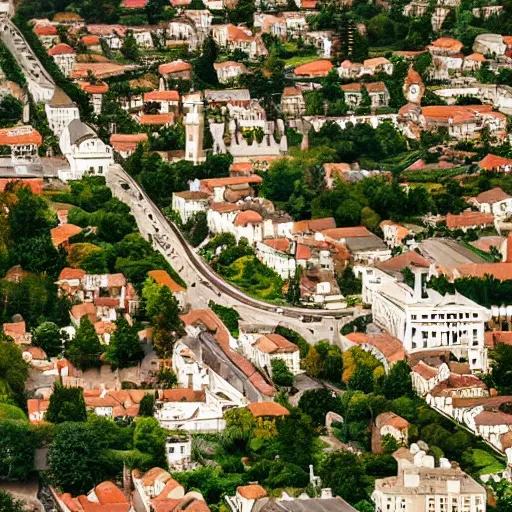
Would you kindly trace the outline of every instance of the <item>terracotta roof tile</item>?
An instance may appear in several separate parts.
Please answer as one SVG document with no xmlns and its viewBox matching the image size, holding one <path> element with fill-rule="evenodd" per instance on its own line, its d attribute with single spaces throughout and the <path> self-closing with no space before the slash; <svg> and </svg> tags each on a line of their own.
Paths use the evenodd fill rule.
<svg viewBox="0 0 512 512">
<path fill-rule="evenodd" d="M 415 267 L 430 268 L 430 262 L 425 258 L 413 250 L 406 252 L 401 254 L 386 261 L 377 263 L 377 267 L 383 270 L 399 272 L 406 267 Z"/>
<path fill-rule="evenodd" d="M 0 146 L 5 145 L 14 145 L 33 144 L 39 146 L 42 144 L 42 137 L 39 132 L 29 125 L 16 127 L 0 129 Z"/>
<path fill-rule="evenodd" d="M 333 67 L 333 65 L 330 61 L 326 60 L 318 60 L 308 63 L 304 64 L 295 68 L 293 73 L 297 76 L 322 77 L 326 76 Z"/>
<path fill-rule="evenodd" d="M 507 166 L 512 166 L 512 159 L 505 158 L 492 154 L 488 154 L 478 163 L 479 167 L 485 170 L 496 170 L 502 167 Z"/>
<path fill-rule="evenodd" d="M 112 134 L 110 138 L 110 145 L 117 151 L 132 151 L 136 149 L 139 143 L 148 141 L 148 135 L 144 133 L 140 133 L 138 134 Z"/>
<path fill-rule="evenodd" d="M 463 264 L 455 268 L 455 272 L 454 273 L 456 277 L 475 277 L 482 278 L 486 275 L 489 275 L 501 281 L 512 279 L 512 263 L 502 262 L 496 263 L 471 263 Z"/>
<path fill-rule="evenodd" d="M 455 39 L 447 37 L 441 37 L 434 41 L 431 45 L 435 48 L 447 50 L 456 53 L 460 52 L 464 44 Z"/>
<path fill-rule="evenodd" d="M 267 494 L 266 490 L 261 486 L 257 484 L 250 484 L 252 485 L 241 486 L 237 488 L 237 493 L 244 498 L 248 500 L 254 500 L 262 498 L 268 495 Z"/>
<path fill-rule="evenodd" d="M 325 235 L 324 236 L 338 240 L 349 238 L 362 237 L 369 237 L 373 236 L 371 232 L 364 226 L 357 226 L 355 227 L 340 228 L 330 229 L 326 229 L 321 232 Z"/>
<path fill-rule="evenodd" d="M 495 187 L 495 188 L 482 192 L 475 197 L 476 201 L 478 201 L 481 205 L 482 203 L 493 204 L 507 199 L 511 199 L 512 197 L 506 193 L 499 187 Z"/>
<path fill-rule="evenodd" d="M 385 412 L 378 415 L 375 420 L 375 425 L 379 428 L 386 426 L 391 426 L 399 430 L 403 430 L 408 429 L 409 425 L 410 425 L 408 421 L 403 418 L 392 412 Z"/>
<path fill-rule="evenodd" d="M 175 117 L 174 113 L 163 113 L 161 114 L 142 114 L 139 121 L 140 125 L 161 125 L 174 124 L 174 117 Z"/>
<path fill-rule="evenodd" d="M 195 391 L 190 388 L 177 388 L 173 389 L 169 389 L 159 390 L 159 399 L 166 402 L 205 402 L 206 396 L 204 391 Z"/>
<path fill-rule="evenodd" d="M 258 350 L 262 352 L 271 354 L 280 353 L 290 353 L 295 352 L 299 350 L 297 346 L 289 341 L 281 335 L 275 334 L 266 334 L 268 335 L 263 335 L 258 338 L 253 346 Z"/>
<path fill-rule="evenodd" d="M 174 281 L 167 271 L 163 270 L 153 270 L 148 272 L 149 277 L 150 277 L 158 284 L 162 286 L 167 286 L 173 293 L 186 291 L 183 287 Z"/>
<path fill-rule="evenodd" d="M 428 365 L 422 361 L 420 361 L 412 368 L 412 372 L 418 374 L 425 379 L 429 380 L 435 377 L 438 373 L 438 369 Z"/>
<path fill-rule="evenodd" d="M 83 303 L 81 304 L 77 304 L 72 307 L 70 312 L 74 319 L 80 320 L 84 316 L 96 317 L 96 309 L 93 303 Z"/>
<path fill-rule="evenodd" d="M 287 416 L 291 413 L 283 406 L 274 402 L 253 402 L 246 407 L 250 410 L 254 417 L 278 417 Z"/>
<path fill-rule="evenodd" d="M 384 65 L 391 64 L 389 60 L 384 57 L 378 57 L 369 59 L 363 61 L 363 65 L 367 68 L 380 66 Z"/>
<path fill-rule="evenodd" d="M 275 239 L 267 239 L 263 240 L 263 244 L 264 244 L 278 251 L 282 252 L 286 252 L 289 250 L 290 246 L 290 241 L 286 238 L 279 238 Z"/>
<path fill-rule="evenodd" d="M 53 25 L 47 23 L 45 24 L 39 24 L 34 27 L 34 32 L 39 36 L 56 36 L 58 35 L 57 28 Z"/>
<path fill-rule="evenodd" d="M 405 353 L 403 345 L 399 340 L 388 333 L 376 334 L 368 334 L 360 332 L 354 332 L 346 335 L 346 338 L 354 343 L 371 345 L 381 352 L 389 363 L 391 363 L 405 359 Z"/>
<path fill-rule="evenodd" d="M 249 224 L 261 224 L 263 220 L 262 216 L 257 212 L 253 210 L 246 210 L 239 212 L 235 218 L 234 225 L 238 227 L 245 227 Z"/>
<path fill-rule="evenodd" d="M 158 70 L 161 75 L 165 75 L 169 74 L 182 72 L 187 71 L 191 71 L 193 66 L 189 63 L 182 60 L 177 60 L 172 62 L 166 63 L 159 66 Z"/>
<path fill-rule="evenodd" d="M 51 229 L 50 232 L 53 244 L 55 247 L 59 247 L 63 243 L 68 241 L 72 237 L 78 234 L 82 231 L 81 227 L 71 224 L 64 224 Z"/>
<path fill-rule="evenodd" d="M 6 323 L 3 324 L 3 330 L 6 335 L 15 338 L 16 336 L 20 336 L 26 334 L 26 325 L 25 321 L 16 322 Z"/>
<path fill-rule="evenodd" d="M 80 42 L 84 44 L 86 46 L 96 46 L 100 44 L 100 40 L 99 36 L 93 35 L 84 35 L 80 40 Z"/>
<path fill-rule="evenodd" d="M 43 194 L 43 180 L 40 178 L 21 179 L 17 178 L 0 178 L 0 192 L 3 192 L 8 184 L 16 182 L 20 183 L 24 186 L 28 187 L 34 194 Z"/>
<path fill-rule="evenodd" d="M 312 252 L 310 247 L 306 245 L 302 244 L 297 244 L 296 252 L 295 257 L 298 260 L 307 260 L 311 259 L 312 256 Z"/>
<path fill-rule="evenodd" d="M 336 224 L 333 217 L 329 217 L 325 218 L 317 219 L 298 221 L 293 224 L 292 233 L 293 234 L 322 231 L 336 228 Z"/>
<path fill-rule="evenodd" d="M 227 33 L 227 39 L 230 41 L 244 41 L 249 42 L 254 40 L 254 37 L 248 34 L 241 28 L 231 24 L 226 25 Z"/>
<path fill-rule="evenodd" d="M 494 218 L 493 214 L 470 211 L 464 211 L 461 215 L 456 215 L 449 213 L 446 216 L 446 224 L 449 229 L 455 229 L 464 227 L 481 226 L 486 225 L 490 225 L 494 224 Z"/>
<path fill-rule="evenodd" d="M 48 50 L 48 54 L 52 56 L 58 55 L 71 54 L 75 54 L 75 52 L 71 46 L 67 44 L 63 43 L 59 43 Z"/>
<path fill-rule="evenodd" d="M 241 176 L 220 178 L 204 179 L 200 181 L 201 187 L 205 187 L 211 189 L 217 187 L 224 187 L 232 185 L 238 185 L 256 183 L 260 183 L 264 180 L 258 175 L 254 174 L 249 176 Z"/>
<path fill-rule="evenodd" d="M 144 8 L 147 4 L 149 0 L 123 0 L 122 3 L 122 7 L 128 9 L 140 9 Z"/>
<path fill-rule="evenodd" d="M 86 273 L 85 271 L 81 269 L 77 269 L 69 267 L 65 267 L 61 272 L 59 275 L 59 281 L 64 280 L 73 280 L 77 279 L 80 280 L 84 277 Z"/>
<path fill-rule="evenodd" d="M 144 94 L 144 102 L 155 101 L 179 101 L 180 97 L 178 90 L 166 90 L 164 91 L 151 91 Z"/>
<path fill-rule="evenodd" d="M 109 87 L 107 83 L 101 82 L 96 84 L 92 84 L 88 82 L 83 81 L 79 81 L 78 84 L 81 89 L 90 94 L 104 94 L 109 91 Z"/>
</svg>

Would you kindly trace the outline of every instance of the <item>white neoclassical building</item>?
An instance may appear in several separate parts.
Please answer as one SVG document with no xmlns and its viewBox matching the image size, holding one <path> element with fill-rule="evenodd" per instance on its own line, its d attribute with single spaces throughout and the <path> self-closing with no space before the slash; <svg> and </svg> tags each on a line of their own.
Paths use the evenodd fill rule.
<svg viewBox="0 0 512 512">
<path fill-rule="evenodd" d="M 414 289 L 379 269 L 375 269 L 363 276 L 363 302 L 371 304 L 374 322 L 400 340 L 403 344 L 406 352 L 413 353 L 441 348 L 449 350 L 459 359 L 466 359 L 473 371 L 488 371 L 487 350 L 484 344 L 485 322 L 490 319 L 490 311 L 458 293 L 443 296 L 431 289 L 424 290 L 422 286 L 422 274 L 429 270 L 416 268 Z"/>
<path fill-rule="evenodd" d="M 70 170 L 62 171 L 59 170 L 59 177 L 62 181 L 66 181 L 74 179 L 81 179 L 85 174 L 102 175 L 106 175 L 110 165 L 114 163 L 112 148 L 104 143 L 90 127 L 78 119 L 75 119 L 65 128 L 61 135 L 59 143 L 61 151 L 68 161 L 70 166 Z"/>
<path fill-rule="evenodd" d="M 485 512 L 487 500 L 485 488 L 464 472 L 456 465 L 452 465 L 446 458 L 441 458 L 439 467 L 435 467 L 434 457 L 419 449 L 416 444 L 412 444 L 410 450 L 402 448 L 393 454 L 398 463 L 398 475 L 376 480 L 375 487 L 372 497 L 377 512 Z"/>
</svg>

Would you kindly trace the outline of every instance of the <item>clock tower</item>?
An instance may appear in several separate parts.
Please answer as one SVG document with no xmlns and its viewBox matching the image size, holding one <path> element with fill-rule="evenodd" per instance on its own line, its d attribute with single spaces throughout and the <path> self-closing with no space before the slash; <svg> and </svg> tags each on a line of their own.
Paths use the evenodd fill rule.
<svg viewBox="0 0 512 512">
<path fill-rule="evenodd" d="M 419 73 L 415 71 L 411 65 L 404 83 L 403 90 L 404 95 L 408 102 L 413 104 L 420 105 L 423 96 L 425 91 L 425 87 L 422 79 Z"/>
</svg>

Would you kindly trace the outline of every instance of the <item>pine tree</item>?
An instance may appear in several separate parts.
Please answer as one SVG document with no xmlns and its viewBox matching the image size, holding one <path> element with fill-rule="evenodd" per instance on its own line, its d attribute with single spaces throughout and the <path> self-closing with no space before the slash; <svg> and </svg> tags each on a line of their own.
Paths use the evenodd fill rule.
<svg viewBox="0 0 512 512">
<path fill-rule="evenodd" d="M 105 358 L 106 361 L 111 364 L 114 369 L 121 368 L 125 368 L 136 365 L 144 356 L 139 340 L 136 329 L 130 326 L 126 320 L 121 317 L 116 321 L 116 329 L 112 334 Z"/>
<path fill-rule="evenodd" d="M 74 339 L 71 342 L 67 351 L 67 355 L 72 364 L 81 370 L 86 370 L 93 367 L 97 367 L 101 366 L 100 356 L 102 355 L 103 350 L 97 334 L 93 325 L 87 316 L 83 316 L 81 320 Z"/>
<path fill-rule="evenodd" d="M 168 357 L 172 352 L 175 341 L 185 334 L 183 322 L 180 317 L 180 308 L 175 298 L 167 286 L 161 286 L 157 294 L 158 311 L 156 313 L 154 308 L 147 309 L 154 312 L 151 321 L 154 329 L 153 334 L 153 345 L 158 354 L 163 357 Z"/>
<path fill-rule="evenodd" d="M 133 30 L 128 30 L 125 37 L 121 48 L 121 52 L 126 59 L 136 62 L 138 61 L 140 54 L 137 42 L 133 34 Z"/>
</svg>

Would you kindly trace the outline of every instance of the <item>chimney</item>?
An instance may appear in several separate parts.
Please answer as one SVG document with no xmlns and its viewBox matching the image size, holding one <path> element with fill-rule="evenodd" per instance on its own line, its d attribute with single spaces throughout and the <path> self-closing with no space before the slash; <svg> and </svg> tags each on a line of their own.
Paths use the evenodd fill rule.
<svg viewBox="0 0 512 512">
<path fill-rule="evenodd" d="M 506 260 L 504 260 L 508 263 L 512 263 L 512 232 L 509 232 L 506 243 Z"/>
<path fill-rule="evenodd" d="M 320 499 L 331 499 L 332 497 L 332 489 L 330 488 L 322 488 L 321 490 L 321 494 Z"/>
</svg>

